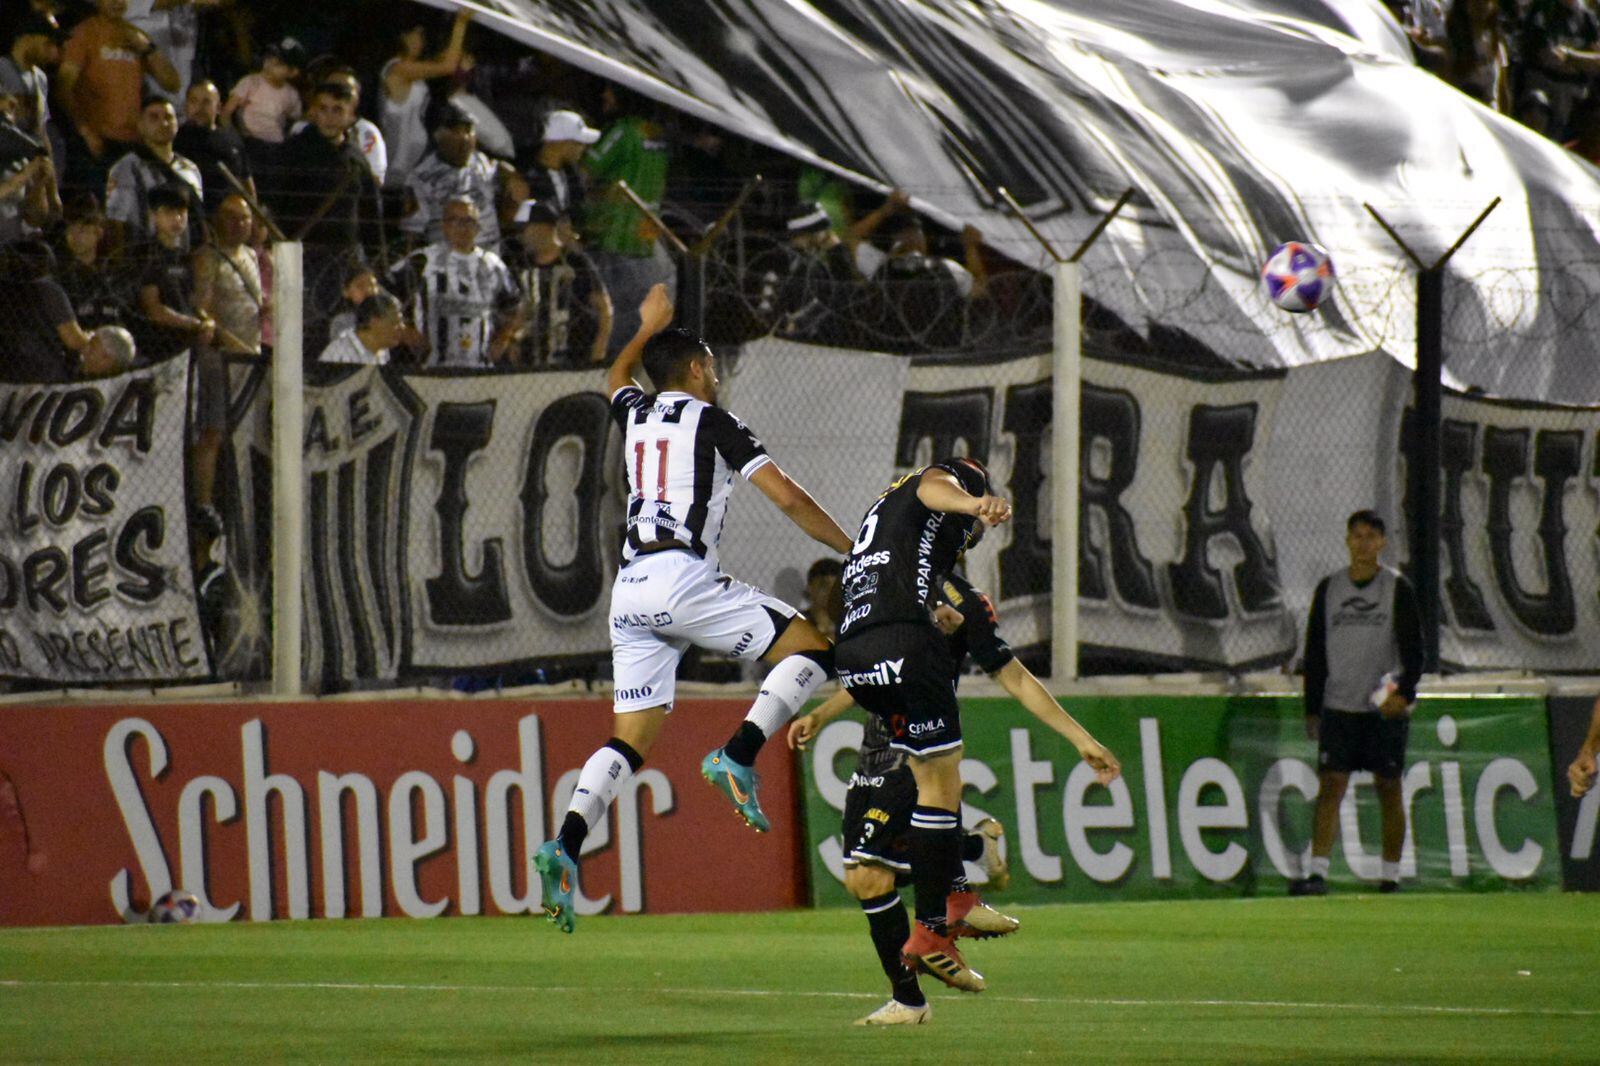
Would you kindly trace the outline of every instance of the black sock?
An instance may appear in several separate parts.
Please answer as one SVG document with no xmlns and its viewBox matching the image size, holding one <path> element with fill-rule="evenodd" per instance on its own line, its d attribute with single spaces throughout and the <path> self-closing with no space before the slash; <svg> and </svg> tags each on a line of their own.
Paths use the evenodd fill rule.
<svg viewBox="0 0 1600 1066">
<path fill-rule="evenodd" d="M 985 837 L 980 833 L 967 833 L 962 836 L 960 855 L 963 861 L 978 862 L 982 857 L 985 845 Z"/>
<path fill-rule="evenodd" d="M 583 844 L 588 832 L 587 824 L 581 815 L 574 811 L 568 811 L 558 836 L 558 841 L 568 857 L 577 862 Z"/>
<path fill-rule="evenodd" d="M 947 897 L 960 868 L 960 828 L 956 812 L 918 804 L 914 809 L 911 821 L 910 846 L 915 888 L 916 919 L 943 936 L 946 931 L 946 915 Z"/>
<path fill-rule="evenodd" d="M 892 891 L 880 896 L 859 901 L 869 923 L 870 934 L 881 965 L 893 988 L 893 998 L 902 1004 L 915 1007 L 924 1005 L 926 1000 L 920 988 L 916 974 L 904 965 L 901 956 L 902 947 L 910 935 L 910 921 L 898 892 Z"/>
<path fill-rule="evenodd" d="M 747 720 L 741 722 L 737 730 L 724 746 L 724 753 L 728 759 L 744 767 L 750 767 L 767 739 L 758 726 Z"/>
</svg>

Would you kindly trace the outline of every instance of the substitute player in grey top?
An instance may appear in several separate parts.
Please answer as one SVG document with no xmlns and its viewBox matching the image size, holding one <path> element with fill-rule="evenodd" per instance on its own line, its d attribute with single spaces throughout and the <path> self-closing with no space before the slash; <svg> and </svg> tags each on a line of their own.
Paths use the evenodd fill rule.
<svg viewBox="0 0 1600 1066">
<path fill-rule="evenodd" d="M 559 837 L 542 845 L 533 859 L 543 879 L 543 906 L 551 921 L 571 933 L 576 863 L 586 836 L 648 754 L 673 706 L 677 663 L 690 644 L 731 657 L 775 663 L 747 717 L 727 745 L 707 755 L 701 772 L 731 799 L 742 818 L 760 832 L 769 826 L 756 798 L 757 779 L 751 767 L 759 747 L 791 718 L 833 672 L 831 645 L 804 616 L 789 605 L 720 572 L 716 553 L 736 473 L 752 483 L 807 535 L 843 554 L 853 541 L 802 487 L 785 475 L 744 423 L 717 405 L 719 381 L 712 352 L 700 338 L 685 330 L 667 330 L 674 311 L 664 286 L 655 285 L 640 306 L 640 328 L 607 374 L 612 416 L 622 432 L 629 496 L 623 557 L 610 601 L 616 735 L 584 763 Z M 641 363 L 658 391 L 647 394 L 632 378 Z"/>
<path fill-rule="evenodd" d="M 1385 523 L 1376 513 L 1363 509 L 1347 519 L 1348 567 L 1321 580 L 1311 604 L 1305 651 L 1305 708 L 1308 736 L 1318 741 L 1319 781 L 1309 876 L 1291 883 L 1291 895 L 1324 895 L 1332 846 L 1339 819 L 1339 808 L 1352 771 L 1371 770 L 1380 802 L 1382 830 L 1381 892 L 1398 891 L 1400 861 L 1405 832 L 1405 813 L 1401 786 L 1410 713 L 1424 660 L 1420 616 L 1415 593 L 1406 578 L 1378 562 L 1385 543 Z"/>
</svg>

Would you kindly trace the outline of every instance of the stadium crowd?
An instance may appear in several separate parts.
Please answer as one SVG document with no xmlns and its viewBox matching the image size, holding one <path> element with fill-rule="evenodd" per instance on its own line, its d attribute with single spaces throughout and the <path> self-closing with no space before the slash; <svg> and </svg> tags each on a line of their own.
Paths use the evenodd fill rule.
<svg viewBox="0 0 1600 1066">
<path fill-rule="evenodd" d="M 305 243 L 305 358 L 468 368 L 595 365 L 630 337 L 640 297 L 657 280 L 677 288 L 686 245 L 701 253 L 722 230 L 731 203 L 772 234 L 715 293 L 701 292 L 710 339 L 727 342 L 769 332 L 847 346 L 910 351 L 959 347 L 977 306 L 999 306 L 993 317 L 1017 321 L 1017 281 L 990 286 L 1009 265 L 975 231 L 931 234 L 901 191 L 858 213 L 849 186 L 492 34 L 472 35 L 470 11 L 449 20 L 416 4 L 384 9 L 388 41 L 352 43 L 323 13 L 269 0 L 17 0 L 0 13 L 0 275 L 13 285 L 0 304 L 0 379 L 70 381 L 97 329 L 125 329 L 144 363 L 193 348 L 205 358 L 258 355 L 271 348 L 269 242 L 290 237 Z M 1390 4 L 1423 65 L 1463 90 L 1590 157 L 1600 159 L 1600 96 L 1591 91 L 1600 63 L 1600 19 L 1588 0 L 1407 0 Z M 359 303 L 385 291 L 400 302 L 398 341 L 376 351 L 353 344 Z M 756 173 L 769 179 L 745 202 Z"/>
<path fill-rule="evenodd" d="M 0 14 L 0 272 L 13 287 L 0 303 L 0 379 L 46 383 L 72 380 L 96 329 L 125 330 L 144 364 L 194 349 L 205 389 L 220 389 L 220 358 L 260 356 L 272 348 L 270 243 L 287 237 L 304 243 L 306 360 L 466 368 L 597 365 L 632 334 L 641 295 L 659 280 L 676 289 L 686 241 L 704 248 L 726 227 L 729 201 L 770 220 L 773 236 L 756 260 L 718 339 L 780 331 L 793 337 L 849 344 L 846 320 L 897 309 L 859 304 L 868 279 L 913 281 L 935 306 L 960 306 L 988 295 L 986 253 L 976 229 L 943 238 L 954 256 L 937 255 L 903 192 L 857 218 L 844 185 L 490 34 L 469 38 L 470 11 L 447 21 L 420 6 L 403 5 L 387 50 L 346 56 L 317 14 L 275 3 L 244 6 L 219 0 L 19 0 Z M 361 304 L 387 291 L 400 305 L 394 344 L 370 349 L 356 334 L 390 312 Z M 738 193 L 759 172 L 771 176 L 751 205 Z"/>
</svg>

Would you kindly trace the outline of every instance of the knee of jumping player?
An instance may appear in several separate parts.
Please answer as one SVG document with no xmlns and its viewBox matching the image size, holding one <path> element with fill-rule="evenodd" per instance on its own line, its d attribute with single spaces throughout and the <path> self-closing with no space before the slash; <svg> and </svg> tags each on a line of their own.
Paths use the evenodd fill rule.
<svg viewBox="0 0 1600 1066">
<path fill-rule="evenodd" d="M 895 890 L 895 877 L 891 872 L 880 867 L 866 864 L 846 867 L 844 881 L 846 890 L 857 900 L 874 899 Z"/>
</svg>

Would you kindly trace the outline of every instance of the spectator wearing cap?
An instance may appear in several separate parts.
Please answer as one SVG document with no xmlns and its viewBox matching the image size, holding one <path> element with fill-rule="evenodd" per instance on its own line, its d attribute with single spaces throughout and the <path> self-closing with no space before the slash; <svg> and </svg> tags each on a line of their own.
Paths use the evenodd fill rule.
<svg viewBox="0 0 1600 1066">
<path fill-rule="evenodd" d="M 291 124 L 301 116 L 302 104 L 300 95 L 293 82 L 305 65 L 304 51 L 294 38 L 287 38 L 265 48 L 259 70 L 242 78 L 233 88 L 221 111 L 221 122 L 237 124 L 254 159 L 267 158 L 271 152 L 270 146 L 281 145 Z"/>
<path fill-rule="evenodd" d="M 588 149 L 600 139 L 600 131 L 588 126 L 581 114 L 570 110 L 555 110 L 545 116 L 541 144 L 532 167 L 526 175 L 530 197 L 555 210 L 560 220 L 561 236 L 564 245 L 573 246 L 577 243 L 575 221 L 587 195 L 587 184 L 579 165 Z"/>
<path fill-rule="evenodd" d="M 107 325 L 126 325 L 132 322 L 135 299 L 130 280 L 123 271 L 116 269 L 107 254 L 107 223 L 98 200 L 91 192 L 81 190 L 71 194 L 66 204 L 56 278 L 71 302 L 76 320 L 88 331 Z"/>
<path fill-rule="evenodd" d="M 459 67 L 450 80 L 447 106 L 471 116 L 477 127 L 479 148 L 492 157 L 508 160 L 516 158 L 517 150 L 512 133 L 493 108 L 472 90 L 477 59 L 470 53 L 464 53 Z"/>
<path fill-rule="evenodd" d="M 163 92 L 176 92 L 182 82 L 177 71 L 145 32 L 124 19 L 128 0 L 96 0 L 96 14 L 76 25 L 64 48 L 58 72 L 58 95 L 86 152 L 73 157 L 70 176 L 95 188 L 104 182 L 106 168 L 125 150 L 138 142 L 144 79 L 149 76 Z"/>
<path fill-rule="evenodd" d="M 501 238 L 500 205 L 508 205 L 511 212 L 526 195 L 526 183 L 510 164 L 492 159 L 477 149 L 476 124 L 471 116 L 452 107 L 434 132 L 434 151 L 421 161 L 407 179 L 406 211 L 399 226 L 415 242 L 430 244 L 443 240 L 442 221 L 444 203 L 466 195 L 478 206 L 480 222 L 476 243 L 481 247 L 498 251 Z"/>
<path fill-rule="evenodd" d="M 420 23 L 409 24 L 397 34 L 395 54 L 382 67 L 380 77 L 380 124 L 389 149 L 389 167 L 384 185 L 385 189 L 403 189 L 412 169 L 423 159 L 429 149 L 429 138 L 424 119 L 430 96 L 426 80 L 454 75 L 461 62 L 467 28 L 473 13 L 464 8 L 457 11 L 448 42 L 444 49 L 432 58 L 425 58 L 426 28 Z"/>
<path fill-rule="evenodd" d="M 0 336 L 7 340 L 0 352 L 0 380 L 13 383 L 54 384 L 72 380 L 72 359 L 68 354 L 81 352 L 90 339 L 77 322 L 67 297 L 54 278 L 54 256 L 45 242 L 31 238 L 12 243 L 0 251 Z"/>
<path fill-rule="evenodd" d="M 155 236 L 149 199 L 153 190 L 160 188 L 174 189 L 189 196 L 191 230 L 186 237 L 188 247 L 198 247 L 204 235 L 199 214 L 203 209 L 203 180 L 199 167 L 174 149 L 179 122 L 173 104 L 164 96 L 149 94 L 145 99 L 138 125 L 140 141 L 111 167 L 106 184 L 106 212 L 109 218 L 123 225 L 131 242 Z"/>
<path fill-rule="evenodd" d="M 355 117 L 349 131 L 349 138 L 367 164 L 375 183 L 380 187 L 384 185 L 388 167 L 388 149 L 383 133 L 377 125 L 359 114 L 362 87 L 354 69 L 337 61 L 332 56 L 313 61 L 308 70 L 311 89 L 307 96 L 314 94 L 315 88 L 324 84 L 348 91 L 352 102 L 351 112 Z M 298 133 L 310 123 L 303 118 L 292 127 L 291 135 Z"/>
<path fill-rule="evenodd" d="M 55 173 L 47 146 L 15 124 L 24 109 L 25 97 L 20 86 L 0 84 L 0 244 L 33 235 L 59 217 L 61 204 L 56 188 Z"/>
<path fill-rule="evenodd" d="M 49 101 L 50 86 L 47 68 L 57 67 L 61 57 L 61 32 L 54 20 L 30 9 L 13 26 L 9 53 L 0 57 L 0 92 L 14 92 L 22 97 L 22 106 L 15 124 L 51 150 L 52 160 L 59 165 L 59 153 L 55 150 L 51 133 Z"/>
<path fill-rule="evenodd" d="M 206 210 L 212 212 L 235 187 L 223 174 L 224 167 L 254 197 L 257 191 L 242 137 L 233 127 L 220 122 L 221 98 L 217 85 L 209 79 L 198 79 L 190 85 L 185 97 L 185 119 L 177 132 L 174 147 L 177 153 L 195 163 L 200 172 Z"/>
<path fill-rule="evenodd" d="M 628 111 L 635 102 L 631 93 L 608 85 L 603 92 L 606 113 L 615 117 L 584 158 L 593 184 L 583 218 L 584 241 L 611 294 L 618 317 L 611 347 L 616 348 L 637 329 L 640 301 L 654 284 L 666 283 L 670 295 L 676 292 L 676 267 L 663 247 L 653 219 L 615 185 L 624 181 L 639 201 L 658 209 L 665 190 L 669 148 L 656 121 Z"/>
<path fill-rule="evenodd" d="M 380 290 L 365 298 L 355 309 L 352 325 L 336 335 L 321 353 L 318 361 L 325 364 L 348 365 L 386 365 L 390 359 L 390 351 L 400 343 L 405 328 L 400 300 L 388 293 Z"/>
<path fill-rule="evenodd" d="M 521 332 L 516 344 L 516 362 L 531 366 L 580 366 L 605 362 L 612 325 L 612 304 L 595 268 L 585 253 L 564 243 L 559 228 L 560 215 L 553 206 L 529 199 L 520 205 L 514 217 L 516 240 L 509 243 L 507 262 L 522 290 Z"/>
</svg>

